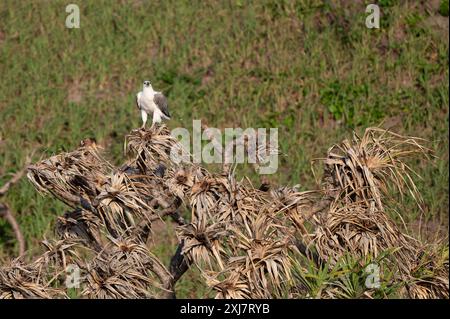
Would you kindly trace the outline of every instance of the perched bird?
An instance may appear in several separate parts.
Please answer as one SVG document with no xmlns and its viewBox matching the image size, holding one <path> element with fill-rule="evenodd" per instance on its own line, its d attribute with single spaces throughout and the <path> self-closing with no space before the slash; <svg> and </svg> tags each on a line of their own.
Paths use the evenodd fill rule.
<svg viewBox="0 0 450 319">
<path fill-rule="evenodd" d="M 143 123 L 142 128 L 145 128 L 146 123 L 148 114 L 153 113 L 152 126 L 156 123 L 160 123 L 164 119 L 170 119 L 170 114 L 168 108 L 168 103 L 166 97 L 160 92 L 154 91 L 150 82 L 145 80 L 143 83 L 143 90 L 137 94 L 136 99 L 137 106 L 141 112 L 141 115 Z"/>
</svg>

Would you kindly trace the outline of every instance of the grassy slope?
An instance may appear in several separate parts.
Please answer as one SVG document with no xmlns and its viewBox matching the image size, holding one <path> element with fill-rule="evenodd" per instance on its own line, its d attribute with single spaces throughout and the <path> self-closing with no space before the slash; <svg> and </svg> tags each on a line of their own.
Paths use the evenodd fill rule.
<svg viewBox="0 0 450 319">
<path fill-rule="evenodd" d="M 332 5 L 327 1 L 259 1 L 250 6 L 239 0 L 213 3 L 202 7 L 186 1 L 84 1 L 80 3 L 82 28 L 70 30 L 64 27 L 66 1 L 0 1 L 0 185 L 23 165 L 26 155 L 35 150 L 34 160 L 76 147 L 81 139 L 91 136 L 111 150 L 113 161 L 120 162 L 124 134 L 141 123 L 133 101 L 143 79 L 151 79 L 156 88 L 164 91 L 168 97 L 173 118 L 169 127 L 191 127 L 193 119 L 201 119 L 211 127 L 278 127 L 282 153 L 279 172 L 269 178 L 275 183 L 300 184 L 303 189 L 314 188 L 314 181 L 310 168 L 310 159 L 324 155 L 327 148 L 351 132 L 382 123 L 398 132 L 430 139 L 438 157 L 429 164 L 418 162 L 411 164 L 424 178 L 417 181 L 426 203 L 423 215 L 409 200 L 401 207 L 402 217 L 418 236 L 426 236 L 426 225 L 433 233 L 448 226 L 448 19 L 439 15 L 439 0 L 425 6 L 413 1 L 379 0 L 382 9 L 381 30 L 366 29 L 363 0 L 352 5 L 347 1 Z M 66 208 L 55 200 L 41 197 L 24 178 L 4 199 L 17 215 L 29 247 L 35 248 L 43 235 L 52 236 L 52 221 Z M 0 220 L 0 260 L 15 251 L 14 241 L 9 226 Z M 187 296 L 201 295 L 196 274 L 192 272 L 180 285 L 181 294 Z M 162 241 L 157 249 L 167 257 L 173 249 Z M 244 166 L 239 173 L 250 174 L 254 182 L 259 178 Z M 416 233 L 420 221 L 423 234 Z"/>
</svg>

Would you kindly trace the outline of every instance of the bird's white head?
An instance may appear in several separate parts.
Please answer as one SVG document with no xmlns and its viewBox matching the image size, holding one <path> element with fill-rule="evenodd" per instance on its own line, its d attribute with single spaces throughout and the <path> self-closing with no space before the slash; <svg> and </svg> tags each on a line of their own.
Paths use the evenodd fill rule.
<svg viewBox="0 0 450 319">
<path fill-rule="evenodd" d="M 147 80 L 143 82 L 143 90 L 144 90 L 148 89 L 153 90 L 152 86 L 150 82 L 150 81 Z"/>
</svg>

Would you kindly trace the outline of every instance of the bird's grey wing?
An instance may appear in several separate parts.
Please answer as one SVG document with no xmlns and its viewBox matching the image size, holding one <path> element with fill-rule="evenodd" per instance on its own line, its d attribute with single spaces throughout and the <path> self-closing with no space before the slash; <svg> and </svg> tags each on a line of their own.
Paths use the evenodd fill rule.
<svg viewBox="0 0 450 319">
<path fill-rule="evenodd" d="M 159 93 L 154 95 L 153 101 L 162 112 L 163 114 L 169 118 L 170 118 L 170 114 L 168 108 L 168 103 L 167 99 L 163 94 Z"/>
<path fill-rule="evenodd" d="M 142 93 L 143 92 L 139 92 L 136 96 L 136 104 L 138 109 L 141 109 L 140 100 Z"/>
</svg>

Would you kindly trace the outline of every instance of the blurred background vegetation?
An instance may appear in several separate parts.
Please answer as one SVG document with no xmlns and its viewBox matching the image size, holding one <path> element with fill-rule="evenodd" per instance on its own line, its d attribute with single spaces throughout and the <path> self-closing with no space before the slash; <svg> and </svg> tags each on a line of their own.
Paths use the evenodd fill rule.
<svg viewBox="0 0 450 319">
<path fill-rule="evenodd" d="M 239 0 L 198 2 L 186 1 L 24 1 L 0 0 L 0 186 L 11 178 L 11 174 L 22 168 L 28 155 L 33 153 L 33 161 L 76 148 L 84 137 L 92 137 L 109 152 L 111 160 L 117 164 L 123 161 L 122 146 L 124 135 L 142 124 L 135 103 L 135 94 L 141 90 L 143 79 L 150 79 L 155 88 L 166 93 L 173 118 L 168 124 L 170 128 L 182 126 L 191 129 L 193 118 L 213 127 L 278 127 L 280 148 L 279 171 L 267 178 L 274 184 L 300 185 L 303 190 L 316 188 L 310 165 L 312 158 L 322 157 L 330 146 L 355 131 L 361 133 L 366 127 L 380 125 L 399 133 L 425 138 L 436 152 L 431 162 L 412 162 L 411 166 L 422 176 L 415 181 L 425 200 L 423 213 L 407 198 L 398 210 L 409 232 L 417 238 L 431 240 L 448 236 L 448 139 L 449 86 L 448 81 L 449 43 L 448 0 L 432 1 L 381 0 L 377 1 L 273 0 L 249 2 Z M 17 217 L 31 254 L 38 249 L 40 240 L 53 235 L 53 222 L 67 209 L 61 202 L 39 195 L 25 177 L 3 198 Z M 9 224 L 0 219 L 0 262 L 17 255 L 17 244 Z M 156 228 L 156 253 L 167 259 L 174 250 L 176 239 L 165 235 L 173 232 L 173 226 Z M 188 297 L 202 296 L 201 281 L 193 270 L 179 284 L 178 295 Z M 372 2 L 378 3 L 381 10 L 381 29 L 367 29 L 365 7 Z M 66 6 L 70 3 L 78 3 L 81 13 L 81 29 L 66 29 Z M 238 173 L 248 175 L 258 184 L 259 177 L 250 169 L 243 165 Z"/>
</svg>

